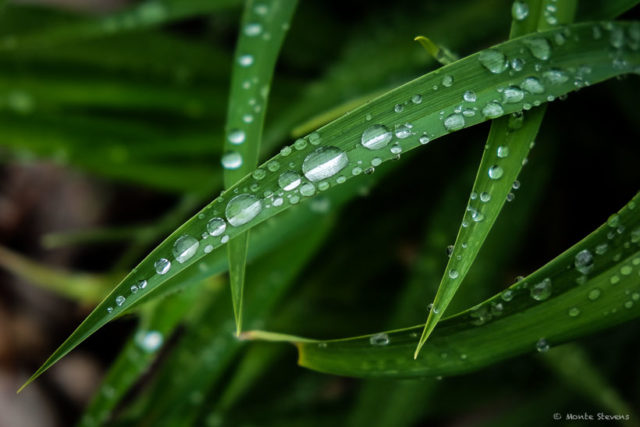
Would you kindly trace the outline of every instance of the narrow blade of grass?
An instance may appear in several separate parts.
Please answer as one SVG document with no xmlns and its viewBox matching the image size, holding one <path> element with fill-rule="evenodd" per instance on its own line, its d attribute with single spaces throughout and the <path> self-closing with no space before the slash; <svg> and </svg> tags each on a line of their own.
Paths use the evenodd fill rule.
<svg viewBox="0 0 640 427">
<path fill-rule="evenodd" d="M 256 3 L 252 0 L 247 0 L 240 26 L 240 34 L 235 54 L 226 128 L 225 151 L 222 161 L 225 187 L 229 188 L 243 177 L 257 168 L 263 128 L 268 96 L 277 58 L 298 1 L 286 0 L 272 0 L 260 4 L 266 13 L 256 11 Z M 242 331 L 242 307 L 245 272 L 249 242 L 249 231 L 235 237 L 228 245 L 229 273 L 232 299 L 237 335 Z"/>
<path fill-rule="evenodd" d="M 425 327 L 414 355 L 415 358 L 442 316 L 463 281 L 488 235 L 511 191 L 512 184 L 527 161 L 527 156 L 540 127 L 546 106 L 541 107 L 521 116 L 503 117 L 493 121 L 475 182 L 449 262 L 442 277 L 438 292 L 429 312 Z M 515 3 L 514 6 L 525 7 L 528 12 L 524 18 L 516 12 L 509 37 L 514 38 L 536 30 L 548 28 L 559 23 L 564 24 L 572 21 L 576 1 L 570 0 L 554 6 L 554 15 L 548 15 L 547 0 Z M 548 41 L 539 38 L 536 42 L 543 48 Z M 531 86 L 536 80 L 526 80 Z M 529 91 L 535 90 L 530 86 Z"/>
<path fill-rule="evenodd" d="M 640 269 L 640 192 L 622 209 L 610 217 L 607 222 L 580 242 L 508 289 L 477 306 L 444 320 L 426 343 L 417 361 L 410 357 L 422 326 L 339 340 L 323 341 L 304 339 L 274 333 L 246 332 L 246 336 L 275 341 L 291 341 L 298 347 L 301 366 L 327 373 L 360 377 L 413 377 L 460 374 L 473 371 L 496 362 L 519 354 L 536 351 L 545 352 L 552 346 L 636 318 L 640 315 L 640 292 L 638 277 Z"/>
<path fill-rule="evenodd" d="M 257 170 L 265 176 L 259 181 L 251 175 L 246 176 L 179 228 L 145 258 L 85 320 L 36 372 L 28 382 L 32 381 L 104 324 L 121 314 L 146 294 L 157 289 L 224 243 L 318 192 L 343 183 L 365 171 L 371 172 L 385 161 L 396 159 L 399 151 L 407 151 L 421 146 L 427 141 L 499 116 L 519 111 L 528 106 L 538 105 L 575 90 L 586 82 L 593 84 L 621 74 L 634 72 L 640 64 L 640 45 L 635 42 L 640 22 L 603 24 L 602 30 L 607 32 L 607 37 L 594 37 L 593 27 L 600 24 L 579 24 L 516 39 L 494 46 L 488 56 L 499 61 L 487 61 L 487 51 L 480 52 L 455 62 L 397 88 L 287 147 Z M 542 37 L 550 39 L 567 31 L 576 36 L 552 47 L 549 60 L 539 62 L 525 47 L 526 41 Z M 535 77 L 545 86 L 544 94 L 524 93 L 520 100 L 504 99 L 500 89 L 521 82 L 528 77 Z M 298 190 L 285 192 L 278 184 L 284 168 L 293 168 L 301 181 Z M 221 218 L 225 214 L 231 225 L 225 227 L 225 234 L 207 235 L 207 223 L 214 218 Z M 512 75 L 506 72 L 507 59 L 518 56 L 526 59 L 522 70 Z M 461 94 L 470 89 L 476 93 L 476 102 L 465 105 Z M 131 294 L 129 288 L 142 280 L 146 281 L 145 291 Z M 458 112 L 461 107 L 474 113 L 465 115 Z M 501 73 L 493 73 L 487 67 L 495 69 L 496 62 Z M 378 138 L 368 137 L 386 129 Z M 238 193 L 244 196 L 242 200 L 232 199 Z M 452 79 L 457 84 L 447 86 Z M 430 102 L 421 102 L 424 96 Z M 393 134 L 396 139 L 390 145 Z"/>
</svg>

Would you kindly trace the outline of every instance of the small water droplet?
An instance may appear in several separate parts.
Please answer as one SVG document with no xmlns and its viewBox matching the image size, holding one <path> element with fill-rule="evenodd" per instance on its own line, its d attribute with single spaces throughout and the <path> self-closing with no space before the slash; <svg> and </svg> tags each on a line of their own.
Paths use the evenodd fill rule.
<svg viewBox="0 0 640 427">
<path fill-rule="evenodd" d="M 454 131 L 459 130 L 463 128 L 465 124 L 464 115 L 457 113 L 455 113 L 448 116 L 444 121 L 444 127 L 449 131 Z"/>
<path fill-rule="evenodd" d="M 245 140 L 246 136 L 244 131 L 239 129 L 235 129 L 231 131 L 230 131 L 228 135 L 228 139 L 231 144 L 236 144 L 234 145 L 242 144 Z"/>
<path fill-rule="evenodd" d="M 392 138 L 392 134 L 386 126 L 379 124 L 368 127 L 362 134 L 361 139 L 361 144 L 366 148 L 370 150 L 375 150 L 380 149 L 386 147 Z"/>
<path fill-rule="evenodd" d="M 262 202 L 256 197 L 249 194 L 240 194 L 229 201 L 225 209 L 225 215 L 229 223 L 235 227 L 243 225 L 254 219 L 262 210 Z"/>
<path fill-rule="evenodd" d="M 540 94 L 544 92 L 545 88 L 537 77 L 528 77 L 523 80 L 521 85 L 522 89 L 530 93 L 535 94 Z"/>
<path fill-rule="evenodd" d="M 420 144 L 424 145 L 430 142 L 430 138 L 428 136 L 424 135 L 422 135 L 419 139 Z"/>
<path fill-rule="evenodd" d="M 524 94 L 523 90 L 516 86 L 510 86 L 505 88 L 503 92 L 503 103 L 515 103 L 520 102 L 524 98 Z"/>
<path fill-rule="evenodd" d="M 422 96 L 419 94 L 415 94 L 417 95 L 413 95 L 411 99 L 412 103 L 416 104 L 416 105 L 421 103 L 422 101 Z"/>
<path fill-rule="evenodd" d="M 291 147 L 287 146 L 285 146 L 280 150 L 280 154 L 285 157 L 290 155 L 292 151 Z"/>
<path fill-rule="evenodd" d="M 336 147 L 328 146 L 324 147 L 319 147 L 305 158 L 302 165 L 302 170 L 306 178 L 313 182 L 328 178 L 336 174 L 346 167 L 348 163 L 348 158 L 345 152 Z"/>
<path fill-rule="evenodd" d="M 576 254 L 574 259 L 574 263 L 576 270 L 583 274 L 588 274 L 592 270 L 593 266 L 593 261 L 594 261 L 592 253 L 589 250 L 585 249 Z"/>
<path fill-rule="evenodd" d="M 544 79 L 553 85 L 557 85 L 562 84 L 568 81 L 569 77 L 564 71 L 557 69 L 552 69 L 542 73 Z"/>
<path fill-rule="evenodd" d="M 385 333 L 379 333 L 370 337 L 369 341 L 371 345 L 379 346 L 383 346 L 388 345 L 390 341 L 389 336 Z"/>
<path fill-rule="evenodd" d="M 502 52 L 494 49 L 488 49 L 480 52 L 479 57 L 479 61 L 481 64 L 483 66 L 492 73 L 499 74 L 503 72 L 508 68 L 508 64 L 507 60 L 505 56 Z"/>
<path fill-rule="evenodd" d="M 153 352 L 157 350 L 162 346 L 163 342 L 163 335 L 158 331 L 150 331 L 138 335 L 136 341 L 145 352 Z"/>
<path fill-rule="evenodd" d="M 513 291 L 509 289 L 507 289 L 501 293 L 501 299 L 506 302 L 508 302 L 512 300 L 514 295 Z"/>
<path fill-rule="evenodd" d="M 138 293 L 139 289 L 137 285 L 131 285 L 130 290 L 132 294 Z"/>
<path fill-rule="evenodd" d="M 401 104 L 396 104 L 394 107 L 394 111 L 397 113 L 400 113 L 404 110 L 404 106 Z"/>
<path fill-rule="evenodd" d="M 145 289 L 148 283 L 147 280 L 143 280 L 145 279 L 138 281 L 137 285 L 139 289 Z"/>
<path fill-rule="evenodd" d="M 254 61 L 254 57 L 250 54 L 246 54 L 239 57 L 238 58 L 238 63 L 243 67 L 248 67 L 252 65 Z"/>
<path fill-rule="evenodd" d="M 404 139 L 412 135 L 411 127 L 412 126 L 407 124 L 404 124 L 396 126 L 395 131 L 395 136 L 400 139 Z"/>
<path fill-rule="evenodd" d="M 598 299 L 601 295 L 601 290 L 598 288 L 592 288 L 587 295 L 589 300 L 594 301 Z"/>
<path fill-rule="evenodd" d="M 552 287 L 551 280 L 547 278 L 542 281 L 534 285 L 530 289 L 530 294 L 533 299 L 538 301 L 542 301 L 547 299 L 551 295 L 552 291 Z"/>
<path fill-rule="evenodd" d="M 502 106 L 502 105 L 497 102 L 489 102 L 483 107 L 482 112 L 485 117 L 490 118 L 496 118 L 504 114 L 504 110 Z"/>
<path fill-rule="evenodd" d="M 240 153 L 233 151 L 223 154 L 221 161 L 223 167 L 228 170 L 233 170 L 237 169 L 241 167 L 243 162 Z"/>
<path fill-rule="evenodd" d="M 115 298 L 115 302 L 118 306 L 122 306 L 126 300 L 124 296 L 120 295 Z"/>
<path fill-rule="evenodd" d="M 229 240 L 229 236 L 227 235 L 223 235 L 221 239 L 221 243 L 224 244 L 228 242 Z"/>
<path fill-rule="evenodd" d="M 512 8 L 511 10 L 512 14 L 512 18 L 517 21 L 522 21 L 528 17 L 529 13 L 529 7 L 527 3 L 517 0 L 512 4 Z"/>
<path fill-rule="evenodd" d="M 304 183 L 300 188 L 300 194 L 303 196 L 309 197 L 314 195 L 316 191 L 315 186 L 311 183 Z"/>
<path fill-rule="evenodd" d="M 154 266 L 157 273 L 157 274 L 162 275 L 166 274 L 169 270 L 171 266 L 171 262 L 165 258 L 161 258 L 156 261 L 155 260 Z"/>
<path fill-rule="evenodd" d="M 293 190 L 298 187 L 301 183 L 301 176 L 297 173 L 293 171 L 289 170 L 281 174 L 278 179 L 278 184 L 281 189 L 285 191 L 289 191 Z"/>
<path fill-rule="evenodd" d="M 442 85 L 445 87 L 451 87 L 453 84 L 454 80 L 452 76 L 450 75 L 445 75 L 442 80 Z"/>
<path fill-rule="evenodd" d="M 211 236 L 218 236 L 222 234 L 226 229 L 226 223 L 223 218 L 215 217 L 208 221 L 206 228 L 208 232 Z"/>
<path fill-rule="evenodd" d="M 507 146 L 498 146 L 497 149 L 497 157 L 501 158 L 505 158 L 508 157 L 509 153 L 509 147 Z"/>
<path fill-rule="evenodd" d="M 543 353 L 549 351 L 550 347 L 550 346 L 546 340 L 542 338 L 538 340 L 536 344 L 536 350 L 539 352 Z"/>
<path fill-rule="evenodd" d="M 576 317 L 581 313 L 580 309 L 576 307 L 571 307 L 573 308 L 569 309 L 568 314 L 570 317 Z"/>
<path fill-rule="evenodd" d="M 469 90 L 465 92 L 464 91 L 463 98 L 464 100 L 471 103 L 476 102 L 477 98 L 475 92 Z"/>
<path fill-rule="evenodd" d="M 487 192 L 482 192 L 480 195 L 480 199 L 481 201 L 486 203 L 486 202 L 490 201 L 491 197 L 489 193 Z"/>
<path fill-rule="evenodd" d="M 494 165 L 489 168 L 488 172 L 488 176 L 492 179 L 496 180 L 501 178 L 502 177 L 504 172 L 502 168 L 503 167 L 501 167 L 497 165 Z"/>
<path fill-rule="evenodd" d="M 248 37 L 253 37 L 261 34 L 262 30 L 262 25 L 259 23 L 255 22 L 253 23 L 249 23 L 245 26 L 244 31 L 245 35 L 250 36 Z"/>
</svg>

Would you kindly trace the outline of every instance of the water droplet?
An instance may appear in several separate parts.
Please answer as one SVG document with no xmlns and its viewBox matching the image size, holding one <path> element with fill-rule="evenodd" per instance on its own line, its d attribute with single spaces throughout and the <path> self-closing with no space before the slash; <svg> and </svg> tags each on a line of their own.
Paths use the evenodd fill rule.
<svg viewBox="0 0 640 427">
<path fill-rule="evenodd" d="M 422 135 L 419 139 L 420 144 L 424 145 L 431 141 L 430 140 L 428 136 L 424 135 Z"/>
<path fill-rule="evenodd" d="M 620 272 L 621 274 L 627 276 L 625 275 L 630 275 L 632 272 L 632 267 L 628 265 L 624 265 L 626 266 L 621 267 Z"/>
<path fill-rule="evenodd" d="M 412 135 L 411 127 L 413 126 L 407 124 L 404 124 L 396 126 L 395 131 L 395 136 L 400 139 L 404 139 Z"/>
<path fill-rule="evenodd" d="M 352 170 L 352 175 L 356 176 L 357 175 L 361 174 L 363 172 L 361 167 L 354 167 Z"/>
<path fill-rule="evenodd" d="M 538 301 L 542 301 L 547 299 L 551 295 L 552 289 L 551 281 L 548 277 L 541 282 L 534 285 L 530 288 L 530 294 L 533 299 Z"/>
<path fill-rule="evenodd" d="M 379 346 L 383 346 L 388 345 L 390 341 L 389 336 L 385 333 L 379 333 L 370 337 L 369 341 L 371 345 Z"/>
<path fill-rule="evenodd" d="M 480 52 L 479 57 L 479 61 L 481 64 L 483 66 L 492 73 L 499 74 L 503 72 L 508 68 L 508 64 L 507 60 L 505 56 L 502 52 L 494 49 L 488 49 Z"/>
<path fill-rule="evenodd" d="M 451 279 L 455 279 L 459 277 L 459 274 L 457 270 L 453 269 L 451 269 L 448 274 Z"/>
<path fill-rule="evenodd" d="M 254 6 L 254 11 L 257 15 L 264 16 L 268 13 L 269 9 L 268 6 L 263 3 L 259 3 Z"/>
<path fill-rule="evenodd" d="M 422 101 L 422 96 L 419 94 L 415 94 L 417 95 L 413 95 L 411 99 L 412 103 L 416 104 L 416 105 L 421 103 Z"/>
<path fill-rule="evenodd" d="M 528 17 L 529 11 L 529 7 L 527 3 L 517 0 L 513 3 L 511 11 L 512 13 L 512 18 L 517 21 L 522 21 Z"/>
<path fill-rule="evenodd" d="M 483 107 L 482 112 L 485 117 L 490 118 L 496 118 L 504 114 L 504 111 L 502 105 L 496 102 L 489 102 Z"/>
<path fill-rule="evenodd" d="M 345 152 L 338 148 L 331 146 L 317 148 L 304 159 L 302 166 L 302 170 L 306 178 L 313 182 L 328 178 L 336 174 L 347 166 L 348 162 L 348 158 Z"/>
<path fill-rule="evenodd" d="M 508 157 L 509 153 L 509 147 L 507 146 L 498 146 L 497 151 L 497 157 L 501 158 L 505 158 Z"/>
<path fill-rule="evenodd" d="M 458 113 L 455 113 L 450 115 L 444 120 L 444 124 L 445 128 L 449 131 L 454 131 L 462 129 L 465 125 L 465 121 L 463 115 Z"/>
<path fill-rule="evenodd" d="M 521 85 L 522 89 L 523 89 L 530 93 L 535 94 L 540 94 L 545 91 L 545 87 L 541 83 L 536 77 L 529 77 L 524 79 Z"/>
<path fill-rule="evenodd" d="M 229 201 L 225 209 L 225 214 L 228 222 L 235 227 L 243 225 L 254 219 L 262 210 L 262 202 L 256 197 L 249 194 L 240 194 Z"/>
<path fill-rule="evenodd" d="M 535 38 L 531 39 L 527 39 L 523 40 L 523 42 L 533 56 L 538 59 L 546 61 L 550 58 L 551 52 L 551 47 L 549 42 L 544 38 Z"/>
<path fill-rule="evenodd" d="M 392 134 L 386 126 L 379 124 L 371 126 L 364 131 L 361 137 L 361 144 L 366 148 L 370 150 L 375 150 L 380 149 L 386 147 L 392 138 Z"/>
<path fill-rule="evenodd" d="M 253 37 L 261 34 L 262 30 L 262 25 L 259 23 L 249 23 L 245 26 L 244 31 L 245 35 L 250 36 L 248 37 Z"/>
<path fill-rule="evenodd" d="M 148 283 L 147 280 L 143 280 L 145 279 L 138 281 L 137 285 L 139 289 L 145 289 Z"/>
<path fill-rule="evenodd" d="M 453 84 L 454 79 L 453 78 L 451 75 L 445 75 L 442 80 L 442 85 L 445 87 L 451 87 Z"/>
<path fill-rule="evenodd" d="M 508 202 L 512 202 L 515 198 L 515 194 L 511 192 L 509 192 L 506 197 L 506 201 Z"/>
<path fill-rule="evenodd" d="M 377 157 L 371 160 L 371 165 L 375 167 L 379 166 L 382 162 L 382 159 L 381 159 Z"/>
<path fill-rule="evenodd" d="M 515 71 L 522 71 L 522 70 L 524 67 L 525 61 L 521 58 L 512 58 L 510 61 L 511 68 Z"/>
<path fill-rule="evenodd" d="M 621 49 L 624 45 L 624 33 L 622 28 L 618 27 L 614 27 L 612 28 L 611 29 L 610 38 L 610 42 L 611 46 L 617 49 Z"/>
<path fill-rule="evenodd" d="M 508 302 L 512 300 L 514 295 L 513 291 L 509 289 L 507 289 L 501 293 L 501 297 L 503 301 Z"/>
<path fill-rule="evenodd" d="M 297 173 L 293 171 L 289 170 L 281 174 L 278 179 L 278 184 L 283 191 L 289 191 L 293 190 L 298 187 L 301 183 L 301 176 Z"/>
<path fill-rule="evenodd" d="M 196 252 L 199 246 L 198 240 L 191 236 L 187 235 L 183 235 L 178 238 L 175 242 L 173 246 L 172 252 L 175 258 L 179 263 L 183 263 L 192 257 Z"/>
<path fill-rule="evenodd" d="M 108 313 L 112 313 L 113 311 L 113 307 L 107 307 L 107 309 L 106 309 Z"/>
<path fill-rule="evenodd" d="M 587 295 L 589 300 L 594 301 L 598 299 L 601 295 L 601 290 L 598 288 L 593 288 L 593 289 L 589 291 L 588 295 Z"/>
<path fill-rule="evenodd" d="M 395 144 L 390 148 L 390 152 L 394 154 L 399 154 L 402 152 L 402 148 L 400 145 L 396 144 Z"/>
<path fill-rule="evenodd" d="M 397 113 L 400 113 L 404 110 L 404 106 L 401 104 L 396 104 L 394 107 L 394 111 Z"/>
<path fill-rule="evenodd" d="M 157 274 L 162 275 L 166 274 L 169 270 L 171 266 L 171 262 L 165 258 L 159 258 L 154 264 L 155 269 L 157 273 Z"/>
<path fill-rule="evenodd" d="M 121 295 L 120 295 L 115 298 L 115 302 L 118 306 L 122 306 L 123 305 L 125 301 L 125 297 Z"/>
<path fill-rule="evenodd" d="M 145 351 L 150 353 L 156 351 L 162 346 L 163 342 L 163 335 L 158 331 L 151 331 L 139 334 L 136 338 L 136 341 L 141 348 Z"/>
<path fill-rule="evenodd" d="M 285 157 L 290 155 L 292 151 L 291 147 L 287 146 L 285 146 L 280 150 L 280 154 Z"/>
<path fill-rule="evenodd" d="M 314 195 L 316 191 L 315 186 L 311 183 L 304 183 L 300 188 L 300 194 L 303 196 L 309 197 Z"/>
<path fill-rule="evenodd" d="M 207 254 L 213 251 L 213 247 L 212 245 L 208 245 L 206 246 L 205 246 L 203 251 L 204 251 L 205 254 Z"/>
<path fill-rule="evenodd" d="M 235 130 L 230 131 L 228 135 L 228 139 L 231 144 L 237 144 L 235 145 L 242 144 L 245 140 L 246 136 L 244 131 L 239 129 L 235 129 Z"/>
<path fill-rule="evenodd" d="M 221 242 L 222 244 L 227 243 L 229 241 L 229 237 L 228 235 L 224 235 L 223 237 L 222 235 Z"/>
<path fill-rule="evenodd" d="M 543 77 L 550 83 L 553 85 L 563 84 L 569 80 L 569 76 L 563 71 L 558 69 L 552 69 L 542 73 Z"/>
<path fill-rule="evenodd" d="M 132 294 L 133 294 L 137 293 L 139 289 L 137 285 L 131 285 L 130 290 Z"/>
<path fill-rule="evenodd" d="M 223 155 L 221 161 L 223 167 L 228 170 L 234 170 L 240 168 L 242 165 L 242 157 L 239 152 L 232 151 Z"/>
<path fill-rule="evenodd" d="M 226 229 L 226 223 L 223 218 L 215 217 L 208 221 L 206 228 L 208 232 L 211 236 L 218 236 L 222 234 Z"/>
<path fill-rule="evenodd" d="M 523 90 L 516 86 L 510 86 L 505 88 L 503 92 L 503 102 L 508 103 L 515 103 L 520 102 L 524 98 L 524 94 Z"/>
<path fill-rule="evenodd" d="M 546 340 L 542 338 L 538 340 L 536 344 L 536 350 L 539 352 L 543 353 L 549 351 L 550 347 L 550 346 Z"/>
<path fill-rule="evenodd" d="M 246 55 L 241 55 L 238 59 L 238 63 L 243 67 L 248 67 L 252 65 L 254 61 L 254 60 L 253 56 L 249 54 L 244 54 Z"/>
<path fill-rule="evenodd" d="M 570 317 L 576 317 L 581 313 L 580 309 L 576 307 L 571 307 L 573 308 L 569 309 L 568 314 Z"/>
<path fill-rule="evenodd" d="M 488 176 L 492 179 L 496 180 L 501 178 L 502 177 L 504 172 L 502 168 L 503 167 L 501 167 L 497 165 L 494 165 L 489 168 L 488 172 Z"/>
<path fill-rule="evenodd" d="M 475 92 L 469 90 L 469 91 L 464 92 L 463 97 L 464 100 L 468 102 L 476 102 L 477 98 Z"/>
<path fill-rule="evenodd" d="M 480 199 L 481 201 L 486 203 L 486 202 L 490 201 L 491 197 L 489 193 L 487 192 L 482 192 L 480 195 Z"/>
<path fill-rule="evenodd" d="M 583 274 L 588 274 L 592 270 L 593 266 L 593 256 L 589 250 L 585 249 L 576 254 L 574 259 L 574 263 L 576 270 Z"/>
</svg>

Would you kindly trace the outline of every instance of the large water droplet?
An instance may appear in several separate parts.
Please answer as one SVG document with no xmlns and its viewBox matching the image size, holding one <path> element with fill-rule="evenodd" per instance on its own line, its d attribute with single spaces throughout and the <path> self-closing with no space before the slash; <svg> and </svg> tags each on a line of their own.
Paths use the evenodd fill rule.
<svg viewBox="0 0 640 427">
<path fill-rule="evenodd" d="M 496 118 L 504 114 L 504 110 L 501 104 L 500 104 L 496 102 L 489 102 L 483 107 L 482 112 L 485 117 L 490 118 Z"/>
<path fill-rule="evenodd" d="M 304 159 L 302 166 L 302 170 L 306 178 L 312 181 L 319 181 L 330 177 L 336 174 L 347 166 L 348 162 L 348 158 L 345 152 L 338 148 L 331 146 L 317 148 Z"/>
<path fill-rule="evenodd" d="M 549 42 L 544 38 L 535 38 L 531 39 L 526 39 L 522 41 L 528 49 L 535 58 L 542 60 L 549 60 L 551 53 L 551 47 Z"/>
<path fill-rule="evenodd" d="M 156 261 L 155 260 L 154 266 L 157 273 L 157 274 L 162 275 L 166 274 L 169 270 L 171 266 L 171 262 L 165 258 L 161 258 Z"/>
<path fill-rule="evenodd" d="M 593 266 L 593 256 L 589 250 L 585 249 L 575 254 L 574 264 L 576 268 L 580 273 L 584 274 L 588 274 L 592 270 Z"/>
<path fill-rule="evenodd" d="M 371 126 L 364 131 L 361 138 L 361 144 L 366 148 L 371 150 L 375 150 L 380 149 L 386 147 L 392 138 L 392 134 L 390 130 L 385 126 L 380 124 L 376 124 Z"/>
<path fill-rule="evenodd" d="M 240 194 L 229 201 L 226 207 L 225 212 L 228 221 L 231 225 L 236 227 L 248 223 L 260 213 L 262 209 L 262 202 L 256 197 L 249 194 Z"/>
<path fill-rule="evenodd" d="M 175 242 L 173 246 L 172 252 L 175 258 L 179 263 L 183 263 L 192 257 L 196 252 L 199 246 L 198 240 L 191 236 L 187 235 L 183 235 L 178 238 Z"/>
<path fill-rule="evenodd" d="M 492 73 L 497 74 L 504 72 L 508 67 L 508 62 L 504 54 L 498 50 L 492 49 L 481 51 L 479 55 L 479 60 L 482 65 Z"/>
<path fill-rule="evenodd" d="M 545 300 L 550 296 L 552 291 L 552 287 L 551 280 L 547 278 L 540 282 L 534 285 L 530 289 L 530 293 L 531 297 L 537 301 L 541 301 Z"/>
<path fill-rule="evenodd" d="M 489 168 L 488 173 L 489 177 L 492 179 L 496 180 L 501 178 L 504 172 L 502 168 L 503 167 L 501 167 L 497 165 L 494 165 Z"/>
<path fill-rule="evenodd" d="M 455 131 L 463 128 L 465 124 L 464 115 L 457 113 L 455 113 L 448 116 L 444 121 L 444 125 L 447 130 L 451 131 Z"/>
<path fill-rule="evenodd" d="M 301 177 L 298 173 L 289 170 L 281 174 L 278 179 L 278 183 L 281 189 L 285 191 L 290 191 L 296 188 L 300 185 L 301 181 Z"/>
<path fill-rule="evenodd" d="M 388 345 L 390 341 L 389 336 L 385 333 L 379 333 L 372 336 L 371 336 L 369 340 L 371 345 L 379 346 L 383 346 Z"/>
</svg>

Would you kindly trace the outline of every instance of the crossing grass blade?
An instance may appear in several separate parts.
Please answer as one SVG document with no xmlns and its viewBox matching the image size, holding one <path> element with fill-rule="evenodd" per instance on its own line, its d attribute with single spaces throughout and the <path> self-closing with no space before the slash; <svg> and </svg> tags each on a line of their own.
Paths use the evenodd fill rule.
<svg viewBox="0 0 640 427">
<path fill-rule="evenodd" d="M 634 72 L 640 64 L 640 22 L 599 23 L 577 24 L 508 41 L 494 47 L 491 56 L 506 59 L 520 56 L 526 60 L 522 70 L 512 75 L 508 72 L 492 73 L 480 62 L 481 51 L 403 85 L 297 141 L 259 168 L 266 176 L 257 180 L 251 175 L 246 176 L 174 232 L 139 264 L 85 320 L 36 372 L 27 383 L 32 381 L 81 342 L 109 321 L 119 316 L 147 293 L 163 287 L 165 283 L 231 239 L 315 193 L 352 179 L 365 170 L 371 171 L 386 161 L 397 158 L 398 150 L 405 152 L 423 145 L 426 139 L 433 140 L 454 131 L 546 102 L 573 91 L 580 85 L 593 84 L 618 75 Z M 251 220 L 237 226 L 227 226 L 224 236 L 208 236 L 206 225 L 211 218 L 223 216 L 231 197 L 240 192 L 256 199 Z M 546 86 L 543 94 L 525 93 L 520 101 L 504 102 L 500 88 L 521 83 L 527 77 L 536 77 Z M 375 125 L 384 126 L 398 138 L 387 149 L 369 150 L 360 144 L 364 131 Z M 290 168 L 300 171 L 305 166 L 304 192 L 284 194 L 278 185 L 279 169 Z M 556 40 L 567 31 L 574 36 L 554 45 L 548 61 L 538 61 L 524 45 L 534 39 Z M 184 235 L 197 236 L 196 242 L 188 249 L 189 259 L 173 253 L 176 240 Z M 477 94 L 476 103 L 465 104 L 461 96 L 470 89 Z M 145 291 L 132 294 L 129 289 L 141 280 L 146 280 Z M 155 264 L 162 258 L 172 261 L 168 271 Z M 474 115 L 456 112 L 459 108 L 473 111 Z M 594 37 L 594 26 L 598 27 L 602 37 Z M 451 80 L 445 76 L 451 76 L 454 85 L 442 84 Z"/>
<path fill-rule="evenodd" d="M 260 152 L 263 126 L 267 108 L 268 96 L 277 58 L 298 1 L 284 0 L 272 0 L 259 4 L 267 10 L 264 14 L 256 12 L 256 1 L 247 0 L 240 26 L 240 34 L 236 49 L 234 61 L 226 127 L 225 153 L 222 159 L 225 188 L 229 188 L 243 177 L 256 169 Z M 246 264 L 249 245 L 249 231 L 237 236 L 228 243 L 229 273 L 232 299 L 237 334 L 242 331 L 242 306 Z"/>
<path fill-rule="evenodd" d="M 415 358 L 444 313 L 467 274 L 510 194 L 512 185 L 528 159 L 529 151 L 532 147 L 544 116 L 546 105 L 520 116 L 504 117 L 493 121 L 478 172 L 450 259 L 441 280 L 440 286 L 429 312 L 425 327 L 414 355 Z M 535 1 L 518 3 L 513 6 L 527 7 L 528 12 L 525 18 L 515 17 L 512 23 L 510 37 L 514 38 L 536 30 L 547 29 L 558 24 L 566 24 L 572 21 L 576 5 L 576 1 L 566 1 L 554 6 L 552 16 L 548 11 L 549 1 Z"/>
<path fill-rule="evenodd" d="M 423 349 L 417 361 L 410 357 L 421 326 L 359 337 L 326 341 L 305 339 L 269 332 L 252 331 L 244 334 L 249 337 L 268 340 L 293 342 L 298 348 L 300 365 L 318 371 L 340 375 L 360 377 L 391 377 L 400 378 L 460 374 L 473 371 L 501 360 L 528 352 L 545 352 L 552 346 L 636 318 L 640 315 L 640 213 L 640 192 L 624 208 L 610 216 L 606 223 L 581 241 L 536 271 L 499 294 L 470 309 L 443 320 Z"/>
</svg>

